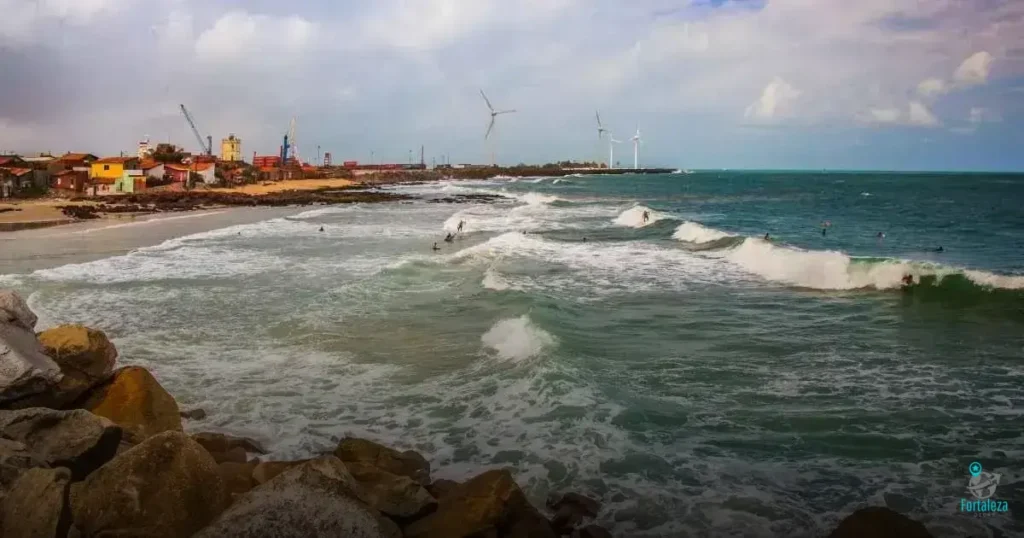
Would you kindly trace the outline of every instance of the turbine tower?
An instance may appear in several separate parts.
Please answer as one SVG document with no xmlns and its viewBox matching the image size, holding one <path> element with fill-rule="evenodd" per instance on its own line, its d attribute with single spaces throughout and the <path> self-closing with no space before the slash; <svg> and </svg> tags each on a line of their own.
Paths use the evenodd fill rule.
<svg viewBox="0 0 1024 538">
<path fill-rule="evenodd" d="M 495 110 L 485 93 L 481 88 L 480 93 L 489 109 L 491 118 L 485 135 L 485 140 L 489 140 L 489 137 L 494 128 L 497 116 L 504 114 L 513 113 L 517 111 L 515 109 L 501 110 Z M 492 149 L 491 153 L 492 159 L 492 166 L 495 165 L 494 153 Z"/>
<path fill-rule="evenodd" d="M 639 128 L 637 126 L 636 134 L 632 138 L 633 143 L 634 147 L 634 170 L 639 169 L 638 162 L 638 150 L 641 140 Z"/>
<path fill-rule="evenodd" d="M 608 166 L 609 170 L 614 168 L 614 144 L 623 143 L 620 141 L 615 139 L 613 134 L 609 131 L 609 162 Z"/>
<path fill-rule="evenodd" d="M 596 162 L 599 162 L 600 158 L 601 149 L 600 145 L 604 134 L 608 132 L 608 130 L 604 128 L 598 111 L 595 110 L 595 115 L 597 123 L 598 147 L 598 157 Z"/>
</svg>

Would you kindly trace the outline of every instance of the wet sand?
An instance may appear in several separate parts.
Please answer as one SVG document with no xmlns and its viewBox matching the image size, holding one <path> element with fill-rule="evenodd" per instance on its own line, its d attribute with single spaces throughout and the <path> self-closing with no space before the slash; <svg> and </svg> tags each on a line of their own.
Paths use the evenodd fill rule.
<svg viewBox="0 0 1024 538">
<path fill-rule="evenodd" d="M 296 207 L 258 208 L 228 208 L 182 213 L 161 213 L 144 216 L 83 221 L 56 227 L 0 233 L 0 274 L 25 273 L 40 269 L 122 255 L 134 249 L 158 244 L 169 239 L 240 224 L 251 223 L 302 212 L 310 208 Z"/>
</svg>

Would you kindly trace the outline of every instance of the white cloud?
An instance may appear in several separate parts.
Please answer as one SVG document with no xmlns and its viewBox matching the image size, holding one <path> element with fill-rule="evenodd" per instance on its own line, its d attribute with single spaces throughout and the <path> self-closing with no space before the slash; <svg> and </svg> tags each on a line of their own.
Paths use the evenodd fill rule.
<svg viewBox="0 0 1024 538">
<path fill-rule="evenodd" d="M 888 124 L 899 123 L 903 113 L 898 108 L 876 108 L 870 110 L 866 119 L 870 123 L 875 123 Z"/>
<path fill-rule="evenodd" d="M 986 51 L 982 51 L 974 54 L 963 61 L 954 73 L 954 79 L 959 83 L 965 85 L 975 85 L 987 83 L 993 59 L 992 55 Z"/>
<path fill-rule="evenodd" d="M 911 101 L 909 104 L 908 123 L 911 125 L 930 127 L 939 125 L 939 121 L 924 104 L 917 101 Z"/>
<path fill-rule="evenodd" d="M 862 114 L 857 117 L 862 123 L 880 125 L 904 125 L 922 127 L 935 127 L 941 123 L 924 104 L 918 101 L 911 101 L 905 111 L 897 107 L 874 108 L 869 109 L 866 114 Z"/>
<path fill-rule="evenodd" d="M 996 112 L 990 109 L 982 107 L 972 107 L 969 112 L 968 120 L 970 124 L 977 125 L 983 123 L 996 123 L 1002 121 L 1002 117 Z"/>
<path fill-rule="evenodd" d="M 792 102 L 799 97 L 802 93 L 777 75 L 763 90 L 758 100 L 751 104 L 745 109 L 744 116 L 748 118 L 771 119 L 786 113 Z"/>
<path fill-rule="evenodd" d="M 23 45 L 45 39 L 46 35 L 42 29 L 44 24 L 52 22 L 82 26 L 92 23 L 102 15 L 109 15 L 126 7 L 135 0 L 0 0 L 0 43 L 5 41 L 11 44 Z"/>
<path fill-rule="evenodd" d="M 941 95 L 947 92 L 948 88 L 946 84 L 943 80 L 936 78 L 929 78 L 920 82 L 917 87 L 917 93 L 925 97 L 931 97 Z"/>
<path fill-rule="evenodd" d="M 255 63 L 292 59 L 301 60 L 298 55 L 312 45 L 318 26 L 304 18 L 294 15 L 281 18 L 264 15 L 256 15 L 241 11 L 234 11 L 221 16 L 211 28 L 201 34 L 195 44 L 195 51 L 200 60 L 217 63 L 231 63 L 243 60 L 250 60 Z"/>
</svg>

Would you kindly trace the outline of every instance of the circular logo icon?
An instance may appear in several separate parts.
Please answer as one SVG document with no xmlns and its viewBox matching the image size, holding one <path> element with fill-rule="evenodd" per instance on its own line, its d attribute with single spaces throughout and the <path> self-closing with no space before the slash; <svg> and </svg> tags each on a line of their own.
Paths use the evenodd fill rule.
<svg viewBox="0 0 1024 538">
<path fill-rule="evenodd" d="M 972 462 L 969 466 L 969 471 L 972 476 L 976 477 L 982 474 L 982 465 L 978 462 Z"/>
</svg>

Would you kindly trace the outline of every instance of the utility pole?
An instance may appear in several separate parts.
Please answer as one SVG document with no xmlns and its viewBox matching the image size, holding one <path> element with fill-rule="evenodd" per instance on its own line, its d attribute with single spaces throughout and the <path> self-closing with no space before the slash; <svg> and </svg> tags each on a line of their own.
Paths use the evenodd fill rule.
<svg viewBox="0 0 1024 538">
<path fill-rule="evenodd" d="M 317 144 L 317 164 L 318 166 L 322 166 L 321 155 L 321 146 Z"/>
</svg>

